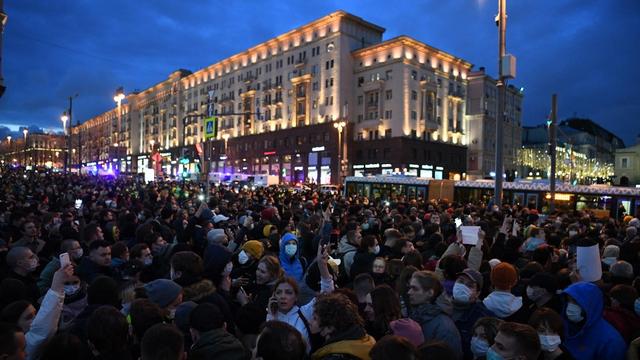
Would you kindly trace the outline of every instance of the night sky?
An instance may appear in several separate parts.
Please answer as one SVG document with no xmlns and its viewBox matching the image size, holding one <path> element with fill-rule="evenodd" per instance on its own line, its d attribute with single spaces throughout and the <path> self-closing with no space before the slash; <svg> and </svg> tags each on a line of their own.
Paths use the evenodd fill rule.
<svg viewBox="0 0 640 360">
<path fill-rule="evenodd" d="M 384 40 L 404 34 L 470 61 L 476 70 L 483 65 L 494 77 L 497 72 L 497 28 L 493 20 L 497 10 L 497 0 L 374 1 L 370 0 L 346 1 L 266 1 L 260 0 L 234 1 L 156 0 L 152 1 L 96 0 L 6 0 L 3 7 L 9 18 L 4 36 L 3 71 L 7 91 L 0 101 L 0 123 L 16 131 L 18 126 L 33 125 L 46 129 L 61 128 L 60 115 L 68 105 L 68 96 L 78 93 L 74 103 L 74 119 L 86 120 L 113 107 L 113 93 L 117 87 L 124 86 L 126 92 L 141 90 L 166 79 L 171 72 L 179 68 L 195 71 L 332 12 L 341 9 L 387 29 Z M 640 130 L 640 106 L 638 65 L 634 60 L 640 58 L 640 0 L 540 0 L 536 1 L 508 1 L 507 51 L 518 57 L 518 77 L 510 83 L 525 89 L 523 122 L 527 125 L 542 124 L 549 113 L 551 93 L 559 93 L 559 119 L 575 116 L 590 118 L 622 138 L 626 145 L 633 145 Z M 0 139 L 4 139 L 7 129 L 0 128 Z"/>
</svg>

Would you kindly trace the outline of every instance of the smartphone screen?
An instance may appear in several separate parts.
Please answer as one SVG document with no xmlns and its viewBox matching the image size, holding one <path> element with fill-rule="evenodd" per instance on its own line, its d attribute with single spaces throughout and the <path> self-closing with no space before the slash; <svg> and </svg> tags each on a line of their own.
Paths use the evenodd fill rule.
<svg viewBox="0 0 640 360">
<path fill-rule="evenodd" d="M 82 199 L 76 199 L 75 202 L 75 209 L 77 210 L 81 208 L 82 207 L 82 203 L 83 203 Z"/>
</svg>

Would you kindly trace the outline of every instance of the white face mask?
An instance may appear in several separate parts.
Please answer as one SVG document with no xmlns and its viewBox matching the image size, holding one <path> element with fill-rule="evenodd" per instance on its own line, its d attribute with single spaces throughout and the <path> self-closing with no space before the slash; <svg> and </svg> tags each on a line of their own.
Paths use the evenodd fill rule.
<svg viewBox="0 0 640 360">
<path fill-rule="evenodd" d="M 285 245 L 285 252 L 288 256 L 293 257 L 297 252 L 297 245 L 293 244 L 289 244 Z"/>
<path fill-rule="evenodd" d="M 475 294 L 474 290 L 470 288 L 464 284 L 460 282 L 455 282 L 453 289 L 453 297 L 455 301 L 466 304 L 471 302 L 473 297 Z"/>
<path fill-rule="evenodd" d="M 573 230 L 569 231 L 569 237 L 573 237 L 573 236 L 577 235 L 577 231 Z"/>
<path fill-rule="evenodd" d="M 577 323 L 583 320 L 584 318 L 582 314 L 582 309 L 579 305 L 572 303 L 568 303 L 567 306 L 566 311 L 566 315 L 569 321 L 576 323 Z"/>
<path fill-rule="evenodd" d="M 552 352 L 556 350 L 559 346 L 561 344 L 561 340 L 560 336 L 556 335 L 539 335 L 540 342 L 542 350 L 548 352 Z"/>
<path fill-rule="evenodd" d="M 32 272 L 36 270 L 38 266 L 38 258 L 36 257 L 32 258 L 34 259 L 28 260 L 27 261 L 26 270 L 30 272 Z"/>
<path fill-rule="evenodd" d="M 242 265 L 246 264 L 249 260 L 249 257 L 243 249 L 238 255 L 238 262 Z"/>
<path fill-rule="evenodd" d="M 546 290 L 542 288 L 533 288 L 529 286 L 529 287 L 526 288 L 526 294 L 529 299 L 533 301 L 536 301 L 541 298 L 545 294 Z"/>
<path fill-rule="evenodd" d="M 470 348 L 474 356 L 474 358 L 477 358 L 485 356 L 489 348 L 489 344 L 485 340 L 475 336 L 471 338 L 470 347 Z"/>
<path fill-rule="evenodd" d="M 233 265 L 230 261 L 225 267 L 225 268 L 222 275 L 226 277 L 227 276 L 229 276 L 233 268 Z"/>
<path fill-rule="evenodd" d="M 78 285 L 64 285 L 64 292 L 66 296 L 70 296 L 75 294 L 79 291 L 80 287 L 79 283 Z"/>
<path fill-rule="evenodd" d="M 377 254 L 375 255 L 379 254 L 380 250 L 380 246 L 378 245 L 376 245 L 374 249 L 374 254 Z"/>
<path fill-rule="evenodd" d="M 153 262 L 153 258 L 149 257 L 145 257 L 143 260 L 144 267 L 145 266 L 150 266 Z"/>
<path fill-rule="evenodd" d="M 69 255 L 75 260 L 81 259 L 83 255 L 83 250 L 84 249 L 80 248 L 76 250 L 74 250 L 69 252 Z"/>
</svg>

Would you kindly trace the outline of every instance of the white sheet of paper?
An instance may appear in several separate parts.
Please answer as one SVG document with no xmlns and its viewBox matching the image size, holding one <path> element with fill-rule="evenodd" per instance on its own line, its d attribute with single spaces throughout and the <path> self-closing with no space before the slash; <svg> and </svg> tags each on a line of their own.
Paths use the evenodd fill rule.
<svg viewBox="0 0 640 360">
<path fill-rule="evenodd" d="M 475 245 L 473 246 L 477 245 L 479 239 L 478 235 L 480 228 L 479 226 L 461 226 L 462 242 L 464 244 Z"/>
<path fill-rule="evenodd" d="M 577 259 L 576 264 L 583 281 L 591 282 L 600 280 L 602 276 L 602 269 L 598 244 L 588 247 L 577 246 Z"/>
</svg>

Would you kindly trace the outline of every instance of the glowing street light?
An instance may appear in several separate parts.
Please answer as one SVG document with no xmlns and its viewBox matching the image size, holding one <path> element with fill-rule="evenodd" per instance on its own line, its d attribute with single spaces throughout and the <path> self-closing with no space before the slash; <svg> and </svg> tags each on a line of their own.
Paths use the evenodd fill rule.
<svg viewBox="0 0 640 360">
<path fill-rule="evenodd" d="M 342 167 L 343 169 L 342 152 L 343 145 L 342 142 L 342 134 L 343 130 L 346 126 L 346 121 L 340 121 L 338 122 L 334 122 L 333 126 L 338 130 L 338 155 L 339 165 L 338 172 L 340 175 L 341 178 L 342 176 Z"/>
</svg>

